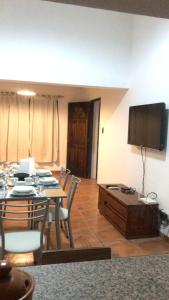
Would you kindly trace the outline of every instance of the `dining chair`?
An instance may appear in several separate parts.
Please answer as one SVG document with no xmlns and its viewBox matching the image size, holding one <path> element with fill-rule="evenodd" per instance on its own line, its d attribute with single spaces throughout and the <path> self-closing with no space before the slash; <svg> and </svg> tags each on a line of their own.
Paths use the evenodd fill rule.
<svg viewBox="0 0 169 300">
<path fill-rule="evenodd" d="M 68 182 L 69 176 L 71 172 L 69 169 L 65 168 L 62 165 L 60 169 L 59 182 L 63 190 L 65 190 L 66 186 Z M 60 206 L 63 207 L 63 199 L 60 199 Z M 62 230 L 63 228 L 62 219 L 61 221 L 60 219 L 60 224 Z M 65 222 L 64 224 L 65 230 L 65 234 L 67 231 L 66 232 Z"/>
<path fill-rule="evenodd" d="M 68 180 L 69 176 L 71 172 L 70 170 L 65 168 L 62 166 L 61 165 L 59 177 L 59 182 L 62 187 L 63 190 L 65 190 Z"/>
<path fill-rule="evenodd" d="M 35 263 L 40 263 L 42 258 L 42 250 L 45 245 L 45 237 L 44 233 L 45 225 L 47 217 L 49 204 L 49 199 L 43 200 L 36 200 L 36 206 L 33 204 L 27 203 L 27 201 L 14 201 L 7 203 L 0 202 L 0 256 L 2 260 L 6 253 L 24 253 L 33 252 L 35 261 Z M 22 221 L 25 228 L 25 221 L 30 220 L 35 223 L 39 217 L 41 220 L 41 228 L 37 228 L 33 230 L 26 229 L 16 230 L 16 226 Z M 15 228 L 10 231 L 5 231 L 5 222 L 8 222 L 8 224 L 12 225 L 11 228 Z M 30 216 L 29 211 L 30 206 L 33 213 Z M 13 222 L 16 222 L 14 227 L 13 227 Z M 38 213 L 38 216 L 35 214 Z"/>
<path fill-rule="evenodd" d="M 66 237 L 69 238 L 70 246 L 72 248 L 74 248 L 74 244 L 72 232 L 71 223 L 71 209 L 73 201 L 77 187 L 78 187 L 81 180 L 73 175 L 72 175 L 70 180 L 67 197 L 66 206 L 67 207 L 60 206 L 59 209 L 59 219 L 60 221 L 64 221 L 65 229 L 66 233 Z M 55 207 L 49 207 L 48 220 L 49 229 L 49 233 L 47 238 L 50 238 L 50 228 L 53 220 L 54 222 L 55 220 Z M 48 244 L 50 244 L 50 241 L 48 241 Z"/>
<path fill-rule="evenodd" d="M 109 247 L 91 247 L 89 248 L 82 248 L 70 249 L 50 250 L 44 250 L 42 253 L 42 265 L 49 264 L 67 263 L 74 262 L 80 262 L 85 261 L 100 260 L 111 259 L 111 248 Z"/>
<path fill-rule="evenodd" d="M 64 191 L 66 187 L 68 182 L 69 176 L 71 172 L 69 169 L 65 168 L 62 166 L 61 166 L 60 170 L 59 179 L 58 177 L 59 183 L 61 186 Z M 63 206 L 63 199 L 60 199 L 60 205 Z M 51 203 L 55 204 L 54 203 L 53 200 Z M 61 222 L 61 226 L 63 229 L 63 227 Z"/>
</svg>

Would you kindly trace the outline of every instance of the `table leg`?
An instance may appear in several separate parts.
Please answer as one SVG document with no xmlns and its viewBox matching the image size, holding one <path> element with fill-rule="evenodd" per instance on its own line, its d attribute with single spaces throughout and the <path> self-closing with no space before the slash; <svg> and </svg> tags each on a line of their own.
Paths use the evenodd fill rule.
<svg viewBox="0 0 169 300">
<path fill-rule="evenodd" d="M 57 249 L 61 249 L 61 240 L 60 231 L 60 227 L 59 212 L 59 205 L 60 207 L 59 199 L 56 199 L 55 202 L 55 220 L 56 236 L 56 241 Z"/>
</svg>

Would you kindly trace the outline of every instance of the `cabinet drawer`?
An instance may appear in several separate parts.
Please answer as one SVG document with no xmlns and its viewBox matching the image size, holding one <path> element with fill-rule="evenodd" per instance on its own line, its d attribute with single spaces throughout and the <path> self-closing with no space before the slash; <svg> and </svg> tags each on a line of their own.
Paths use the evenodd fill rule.
<svg viewBox="0 0 169 300">
<path fill-rule="evenodd" d="M 115 212 L 112 208 L 106 205 L 104 206 L 104 210 L 103 214 L 109 221 L 110 222 L 117 228 L 124 233 L 126 232 L 126 220 L 123 219 L 117 214 Z"/>
<path fill-rule="evenodd" d="M 118 200 L 107 193 L 105 193 L 104 196 L 104 206 L 105 206 L 116 212 L 121 216 L 125 218 L 127 217 L 127 210 L 125 206 L 123 206 L 120 202 L 119 204 L 119 200 Z"/>
</svg>

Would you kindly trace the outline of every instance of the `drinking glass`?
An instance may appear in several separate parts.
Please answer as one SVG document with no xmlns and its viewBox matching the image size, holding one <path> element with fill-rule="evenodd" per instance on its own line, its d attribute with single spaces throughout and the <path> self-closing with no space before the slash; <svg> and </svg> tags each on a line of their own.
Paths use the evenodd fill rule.
<svg viewBox="0 0 169 300">
<path fill-rule="evenodd" d="M 17 185 L 18 179 L 17 177 L 11 177 L 11 182 L 13 186 Z"/>
<path fill-rule="evenodd" d="M 37 187 L 38 195 L 40 196 L 44 196 L 44 186 L 42 185 L 38 185 Z"/>
<path fill-rule="evenodd" d="M 7 194 L 7 188 L 5 184 L 0 190 L 0 198 L 5 198 Z"/>
<path fill-rule="evenodd" d="M 39 182 L 39 176 L 34 176 L 33 179 L 35 186 L 38 186 Z"/>
</svg>

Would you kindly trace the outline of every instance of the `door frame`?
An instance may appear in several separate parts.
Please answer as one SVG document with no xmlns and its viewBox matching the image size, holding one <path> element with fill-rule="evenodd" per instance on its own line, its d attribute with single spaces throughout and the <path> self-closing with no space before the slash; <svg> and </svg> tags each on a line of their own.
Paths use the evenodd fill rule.
<svg viewBox="0 0 169 300">
<path fill-rule="evenodd" d="M 97 102 L 99 103 L 99 109 L 98 118 L 98 122 L 97 137 L 97 146 L 96 161 L 96 179 L 97 181 L 98 171 L 98 157 L 99 143 L 100 129 L 99 131 L 100 127 L 100 115 L 101 101 L 101 97 L 97 97 L 99 98 L 96 98 L 89 101 L 94 103 Z M 93 134 L 92 136 L 92 142 L 93 140 Z M 91 176 L 90 177 L 91 179 Z"/>
<path fill-rule="evenodd" d="M 87 103 L 91 104 L 92 111 L 92 115 L 90 112 L 89 119 L 90 117 L 89 122 L 90 126 L 88 128 L 88 139 L 89 137 L 87 144 L 87 151 L 89 154 L 87 160 L 87 174 L 88 174 L 86 178 L 87 178 L 91 179 L 92 171 L 92 148 L 94 136 L 93 134 L 93 130 L 94 118 L 93 113 L 94 109 L 94 105 L 97 101 L 99 103 L 98 114 L 98 122 L 97 127 L 98 125 L 97 131 L 97 135 L 96 140 L 97 138 L 96 145 L 96 159 L 95 174 L 96 174 L 95 178 L 97 181 L 98 171 L 98 158 L 99 144 L 100 126 L 100 113 L 101 101 L 101 97 L 99 97 L 91 100 L 77 101 L 69 102 L 68 105 L 69 106 L 69 104 L 74 103 L 80 104 L 84 102 Z M 68 128 L 67 137 L 67 158 L 66 165 L 68 169 L 68 143 L 69 125 L 69 108 L 68 109 L 68 123 L 67 130 Z"/>
</svg>

